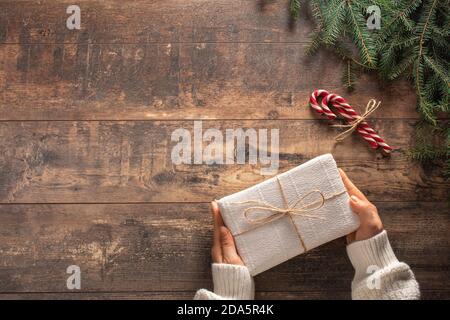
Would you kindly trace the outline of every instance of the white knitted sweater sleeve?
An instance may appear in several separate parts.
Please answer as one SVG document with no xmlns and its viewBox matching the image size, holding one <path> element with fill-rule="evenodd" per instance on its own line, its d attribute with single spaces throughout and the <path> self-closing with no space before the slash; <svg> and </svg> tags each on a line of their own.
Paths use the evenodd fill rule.
<svg viewBox="0 0 450 320">
<path fill-rule="evenodd" d="M 362 241 L 357 241 L 347 246 L 347 252 L 351 262 L 355 270 L 355 275 L 352 284 L 352 299 L 420 299 L 420 294 L 419 287 L 413 273 L 407 264 L 398 261 L 390 245 L 386 231 L 384 231 L 369 239 Z"/>
<path fill-rule="evenodd" d="M 198 290 L 194 298 L 197 300 L 220 300 L 224 299 L 229 300 L 254 300 L 254 284 L 253 277 L 251 276 L 247 267 L 238 265 L 222 264 L 214 263 L 212 266 L 212 275 L 214 288 L 214 292 L 203 289 Z"/>
<path fill-rule="evenodd" d="M 414 275 L 408 265 L 398 261 L 390 245 L 386 231 L 384 231 L 379 234 L 367 240 L 355 242 L 347 246 L 347 252 L 352 263 L 355 269 L 355 275 L 352 284 L 352 299 L 420 299 L 420 294 L 419 287 Z M 254 284 L 253 279 L 248 270 L 245 266 L 232 265 L 226 264 L 212 264 L 212 271 L 214 292 L 203 289 L 198 290 L 194 298 L 198 300 L 239 299 L 245 299 L 249 300 L 254 299 Z"/>
</svg>

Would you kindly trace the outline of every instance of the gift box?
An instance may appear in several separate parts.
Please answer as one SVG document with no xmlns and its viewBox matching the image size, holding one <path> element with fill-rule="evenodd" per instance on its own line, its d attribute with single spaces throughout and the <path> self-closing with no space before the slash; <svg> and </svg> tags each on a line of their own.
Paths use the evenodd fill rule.
<svg viewBox="0 0 450 320">
<path fill-rule="evenodd" d="M 256 275 L 296 256 L 330 241 L 355 231 L 359 225 L 359 219 L 352 211 L 349 204 L 349 196 L 341 178 L 335 162 L 331 154 L 325 154 L 254 186 L 239 192 L 217 200 L 224 223 L 233 235 L 239 254 L 252 275 Z"/>
</svg>

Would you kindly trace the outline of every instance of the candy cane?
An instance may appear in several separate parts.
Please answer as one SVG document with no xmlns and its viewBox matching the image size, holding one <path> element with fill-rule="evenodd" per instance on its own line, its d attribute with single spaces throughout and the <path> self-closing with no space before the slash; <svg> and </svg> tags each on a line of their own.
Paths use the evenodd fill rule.
<svg viewBox="0 0 450 320">
<path fill-rule="evenodd" d="M 338 114 L 344 118 L 349 126 L 355 121 L 360 121 L 356 127 L 356 131 L 368 142 L 372 149 L 376 149 L 380 147 L 384 153 L 388 154 L 393 150 L 369 125 L 366 121 L 361 121 L 361 115 L 356 112 L 346 101 L 344 98 L 336 94 L 330 93 L 325 90 L 315 90 L 310 97 L 310 106 L 318 113 L 327 117 L 328 119 L 333 120 L 337 118 L 337 115 L 331 110 L 329 106 L 333 107 L 337 110 Z M 317 100 L 321 99 L 320 104 Z"/>
</svg>

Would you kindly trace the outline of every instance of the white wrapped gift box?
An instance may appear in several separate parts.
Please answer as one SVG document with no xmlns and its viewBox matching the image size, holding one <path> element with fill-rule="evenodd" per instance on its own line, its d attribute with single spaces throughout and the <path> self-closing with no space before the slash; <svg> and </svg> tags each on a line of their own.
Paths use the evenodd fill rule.
<svg viewBox="0 0 450 320">
<path fill-rule="evenodd" d="M 239 254 L 252 275 L 256 275 L 309 250 L 354 231 L 359 227 L 359 219 L 352 211 L 349 205 L 349 196 L 342 181 L 335 162 L 331 154 L 325 154 L 254 186 L 218 200 L 218 204 L 225 224 L 233 234 Z"/>
</svg>

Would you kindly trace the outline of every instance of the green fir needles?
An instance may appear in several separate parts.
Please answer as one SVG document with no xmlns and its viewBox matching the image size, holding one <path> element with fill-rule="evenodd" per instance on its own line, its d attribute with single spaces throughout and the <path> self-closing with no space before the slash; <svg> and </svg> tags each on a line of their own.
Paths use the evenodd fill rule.
<svg viewBox="0 0 450 320">
<path fill-rule="evenodd" d="M 410 79 L 415 88 L 417 96 L 417 108 L 422 118 L 416 129 L 417 144 L 409 153 L 412 159 L 422 161 L 447 160 L 447 173 L 450 174 L 450 129 L 449 122 L 445 120 L 450 112 L 449 100 L 450 84 L 450 25 L 450 0 L 309 0 L 310 10 L 315 21 L 315 26 L 307 52 L 312 55 L 320 48 L 325 48 L 341 57 L 344 61 L 342 83 L 349 90 L 354 89 L 357 83 L 357 73 L 361 71 L 376 71 L 382 79 L 387 81 L 403 78 Z M 371 9 L 375 6 L 379 9 L 379 25 L 375 28 L 369 28 L 368 20 L 374 17 Z"/>
</svg>

